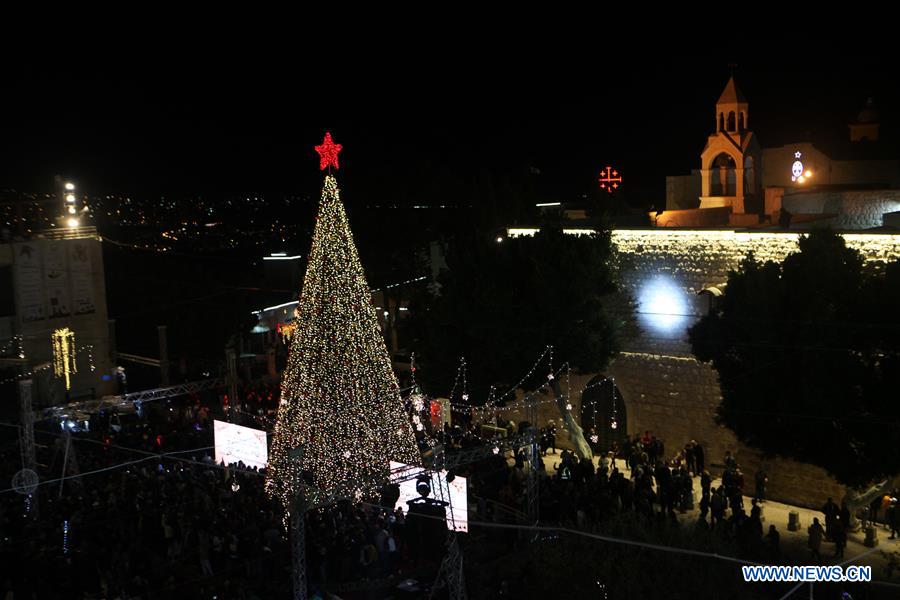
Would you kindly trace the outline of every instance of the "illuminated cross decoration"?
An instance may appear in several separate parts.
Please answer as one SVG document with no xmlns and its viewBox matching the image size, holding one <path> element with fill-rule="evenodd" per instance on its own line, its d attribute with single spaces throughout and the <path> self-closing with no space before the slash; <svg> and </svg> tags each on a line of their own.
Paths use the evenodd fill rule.
<svg viewBox="0 0 900 600">
<path fill-rule="evenodd" d="M 320 156 L 320 170 L 324 170 L 332 166 L 336 169 L 339 169 L 338 159 L 338 155 L 342 148 L 342 144 L 335 144 L 332 139 L 330 132 L 326 132 L 322 145 L 315 146 L 315 150 Z"/>
<path fill-rule="evenodd" d="M 802 155 L 800 151 L 796 151 L 794 155 L 796 160 L 792 164 L 791 169 L 792 175 L 791 179 L 794 183 L 799 180 L 802 183 L 804 180 L 803 176 L 804 172 L 804 166 L 800 159 Z"/>
<path fill-rule="evenodd" d="M 601 171 L 601 175 L 599 178 L 601 188 L 606 190 L 608 193 L 612 193 L 614 189 L 617 189 L 623 180 L 621 175 L 615 170 L 613 170 L 610 166 L 606 166 L 605 171 Z"/>
</svg>

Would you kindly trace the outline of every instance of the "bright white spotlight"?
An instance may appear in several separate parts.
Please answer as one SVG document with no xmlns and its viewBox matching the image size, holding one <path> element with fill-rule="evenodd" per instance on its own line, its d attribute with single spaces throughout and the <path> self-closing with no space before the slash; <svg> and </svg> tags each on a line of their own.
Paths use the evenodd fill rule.
<svg viewBox="0 0 900 600">
<path fill-rule="evenodd" d="M 74 206 L 69 206 L 68 209 L 68 213 L 74 215 L 76 212 L 76 210 Z"/>
<path fill-rule="evenodd" d="M 74 203 L 76 201 L 76 197 L 75 195 L 70 193 L 66 195 L 66 201 L 70 203 Z"/>
<path fill-rule="evenodd" d="M 72 218 L 68 219 L 67 224 L 70 227 L 78 227 L 80 223 L 78 219 L 76 218 Z"/>
<path fill-rule="evenodd" d="M 639 307 L 638 314 L 650 325 L 657 330 L 666 331 L 672 331 L 685 323 L 688 309 L 685 292 L 670 279 L 663 277 L 658 277 L 649 281 L 644 285 L 639 294 Z"/>
<path fill-rule="evenodd" d="M 74 183 L 68 182 L 64 186 L 67 191 L 71 191 L 75 189 Z"/>
</svg>

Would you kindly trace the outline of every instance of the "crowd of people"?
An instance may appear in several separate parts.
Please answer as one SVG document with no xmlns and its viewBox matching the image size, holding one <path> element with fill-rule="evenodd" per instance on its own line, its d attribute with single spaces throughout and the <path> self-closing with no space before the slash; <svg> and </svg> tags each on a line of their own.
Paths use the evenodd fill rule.
<svg viewBox="0 0 900 600">
<path fill-rule="evenodd" d="M 548 473 L 541 458 L 540 463 L 540 515 L 542 523 L 592 530 L 602 528 L 605 520 L 624 517 L 651 527 L 658 525 L 679 526 L 678 516 L 695 508 L 694 469 L 704 466 L 702 447 L 693 441 L 671 459 L 664 460 L 664 442 L 648 434 L 626 441 L 618 455 L 611 451 L 602 456 L 596 464 L 588 458 L 579 458 L 570 450 L 563 450 L 558 464 Z M 751 507 L 745 507 L 740 472 L 736 465 L 727 469 L 719 488 L 712 486 L 713 478 L 705 467 L 700 474 L 699 514 L 695 527 L 714 535 L 725 544 L 734 544 L 742 555 L 759 557 L 779 555 L 779 535 L 773 525 L 764 536 L 760 503 L 755 497 Z M 525 511 L 523 495 L 528 475 L 527 452 L 521 450 L 516 453 L 514 463 L 505 467 L 498 461 L 493 472 L 498 473 L 480 486 L 482 495 Z M 623 472 L 616 463 L 617 458 L 626 460 L 629 469 Z"/>
<path fill-rule="evenodd" d="M 0 494 L 1 561 L 6 567 L 0 585 L 7 598 L 278 598 L 290 593 L 290 543 L 282 506 L 265 495 L 264 472 L 237 466 L 215 465 L 212 460 L 213 433 L 210 405 L 198 396 L 131 416 L 97 415 L 88 431 L 70 435 L 79 472 L 93 474 L 40 486 L 35 499 L 9 492 Z M 539 431 L 537 464 L 541 523 L 595 531 L 614 518 L 648 529 L 679 527 L 679 516 L 698 507 L 697 517 L 687 519 L 709 544 L 727 545 L 745 557 L 777 559 L 780 555 L 780 535 L 775 524 L 764 530 L 760 504 L 766 501 L 766 475 L 758 472 L 750 506 L 745 506 L 745 477 L 731 453 L 726 453 L 719 486 L 707 467 L 704 448 L 693 439 L 667 458 L 664 442 L 649 433 L 624 439 L 595 462 L 564 449 L 557 455 L 555 427 L 551 422 Z M 308 577 L 315 591 L 342 582 L 387 580 L 417 575 L 433 577 L 445 552 L 445 523 L 421 518 L 411 507 L 397 506 L 392 487 L 382 498 L 369 503 L 343 503 L 307 514 Z M 527 444 L 507 454 L 489 452 L 457 471 L 468 479 L 475 520 L 514 523 L 528 511 L 526 493 L 532 463 Z M 494 419 L 487 421 L 471 420 L 431 432 L 447 452 L 485 446 L 497 435 L 514 436 L 530 430 L 530 424 Z M 808 527 L 809 547 L 818 560 L 823 542 L 834 542 L 836 556 L 842 556 L 850 520 L 849 509 L 829 501 L 822 509 L 824 525 L 816 521 Z M 214 410 L 269 421 L 274 402 L 269 389 L 248 390 L 241 405 L 223 403 Z M 67 436 L 59 431 L 38 431 L 39 461 L 52 472 L 62 472 Z M 882 508 L 894 535 L 900 532 L 900 512 L 894 500 Z M 515 530 L 503 530 L 502 539 L 513 546 L 518 540 Z M 9 446 L 3 464 L 16 464 L 16 446 Z"/>
<path fill-rule="evenodd" d="M 272 597 L 283 584 L 290 561 L 280 506 L 265 497 L 261 474 L 251 469 L 228 469 L 211 462 L 212 429 L 203 406 L 166 408 L 161 419 L 96 419 L 92 431 L 72 434 L 67 481 L 40 486 L 33 499 L 13 493 L 0 494 L 0 529 L 5 533 L 1 551 L 5 575 L 0 586 L 9 598 L 259 598 Z M 38 461 L 49 466 L 51 472 L 62 474 L 66 440 L 64 435 L 37 430 Z M 71 477 L 76 469 L 80 473 L 99 472 L 81 477 Z M 160 459 L 161 453 L 180 452 Z"/>
</svg>

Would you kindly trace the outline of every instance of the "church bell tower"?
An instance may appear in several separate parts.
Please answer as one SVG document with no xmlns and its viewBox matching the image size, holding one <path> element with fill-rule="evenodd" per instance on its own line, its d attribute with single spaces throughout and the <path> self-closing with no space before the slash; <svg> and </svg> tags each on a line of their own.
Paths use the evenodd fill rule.
<svg viewBox="0 0 900 600">
<path fill-rule="evenodd" d="M 730 207 L 735 215 L 747 213 L 748 203 L 753 206 L 760 193 L 761 150 L 758 141 L 749 127 L 749 104 L 731 76 L 716 104 L 715 132 L 709 137 L 701 156 L 702 191 L 700 208 Z"/>
</svg>

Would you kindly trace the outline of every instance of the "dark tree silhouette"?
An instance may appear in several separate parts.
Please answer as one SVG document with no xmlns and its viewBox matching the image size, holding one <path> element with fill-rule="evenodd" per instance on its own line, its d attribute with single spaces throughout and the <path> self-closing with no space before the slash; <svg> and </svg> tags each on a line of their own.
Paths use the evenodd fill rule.
<svg viewBox="0 0 900 600">
<path fill-rule="evenodd" d="M 616 289 L 611 261 L 612 249 L 608 230 L 589 236 L 572 236 L 546 227 L 534 237 L 505 238 L 501 241 L 476 234 L 456 239 L 447 250 L 447 268 L 440 278 L 439 295 L 422 297 L 411 312 L 411 323 L 417 360 L 422 366 L 420 376 L 434 394 L 447 394 L 460 357 L 465 357 L 469 366 L 468 381 L 473 403 L 486 400 L 490 385 L 515 384 L 548 345 L 554 345 L 555 368 L 567 360 L 573 367 L 585 372 L 595 372 L 603 369 L 615 351 L 616 321 L 607 309 L 614 302 L 611 295 Z M 545 382 L 549 368 L 543 368 L 527 386 L 536 387 Z"/>
<path fill-rule="evenodd" d="M 712 362 L 718 372 L 723 398 L 718 414 L 722 422 L 734 431 L 741 440 L 772 455 L 786 456 L 823 467 L 840 482 L 857 488 L 900 473 L 900 403 L 896 402 L 900 373 L 900 329 L 896 315 L 900 301 L 900 262 L 865 264 L 861 254 L 846 246 L 843 238 L 828 231 L 816 231 L 800 239 L 799 251 L 786 257 L 783 263 L 761 263 L 750 256 L 731 274 L 718 309 L 689 330 L 693 350 L 698 359 Z"/>
</svg>

